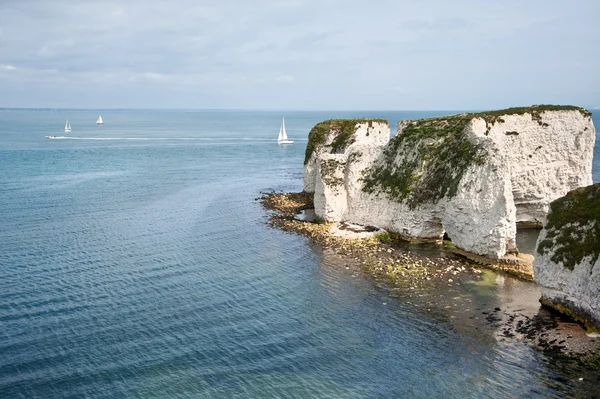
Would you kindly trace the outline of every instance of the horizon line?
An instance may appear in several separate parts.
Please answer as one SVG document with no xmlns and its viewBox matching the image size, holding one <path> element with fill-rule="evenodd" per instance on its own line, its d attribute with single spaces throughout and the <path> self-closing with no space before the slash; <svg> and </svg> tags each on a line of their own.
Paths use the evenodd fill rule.
<svg viewBox="0 0 600 399">
<path fill-rule="evenodd" d="M 344 109 L 340 108 L 328 109 L 316 109 L 294 108 L 284 108 L 278 109 L 272 108 L 168 108 L 150 107 L 146 108 L 138 107 L 99 108 L 58 107 L 4 107 L 0 106 L 0 110 L 63 110 L 86 111 L 110 111 L 133 110 L 149 110 L 172 111 L 250 111 L 254 112 L 258 111 L 269 112 L 292 111 L 303 111 L 316 112 L 323 111 L 327 112 L 332 111 L 384 111 L 388 112 L 407 111 L 456 111 L 471 110 L 469 109 L 364 109 L 352 108 Z"/>
<path fill-rule="evenodd" d="M 0 110 L 40 110 L 96 111 L 216 111 L 259 112 L 468 112 L 492 110 L 506 108 L 483 109 L 485 108 L 477 109 L 472 108 L 456 109 L 360 109 L 356 108 L 352 109 L 308 109 L 294 108 L 284 109 L 248 108 L 159 108 L 155 107 L 143 108 L 130 108 L 126 107 L 110 108 L 89 108 L 67 107 L 4 107 L 0 106 Z M 581 107 L 591 111 L 600 109 L 600 107 L 596 106 L 594 107 Z"/>
</svg>

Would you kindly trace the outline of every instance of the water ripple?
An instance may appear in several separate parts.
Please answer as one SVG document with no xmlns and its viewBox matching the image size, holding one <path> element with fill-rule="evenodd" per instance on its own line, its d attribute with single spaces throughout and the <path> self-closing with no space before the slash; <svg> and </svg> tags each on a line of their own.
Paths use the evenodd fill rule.
<svg viewBox="0 0 600 399">
<path fill-rule="evenodd" d="M 0 162 L 6 172 L 0 178 L 0 392 L 7 397 L 312 397 L 334 398 L 409 397 L 582 397 L 589 392 L 550 367 L 526 345 L 499 341 L 480 322 L 481 331 L 464 326 L 449 312 L 426 310 L 444 299 L 434 294 L 398 291 L 349 270 L 340 259 L 311 245 L 305 238 L 271 229 L 264 222 L 265 214 L 255 199 L 263 189 L 300 190 L 304 146 L 279 147 L 261 138 L 264 130 L 242 134 L 221 113 L 205 123 L 225 129 L 192 139 L 167 138 L 158 121 L 144 130 L 105 131 L 111 140 L 89 140 L 99 132 L 90 130 L 79 140 L 43 140 L 41 121 L 28 114 L 25 138 L 2 151 Z M 489 304 L 511 299 L 485 287 L 480 289 Z M 180 117 L 193 119 L 195 130 L 201 114 L 168 116 L 161 116 L 176 125 Z M 314 121 L 306 116 L 307 133 Z"/>
</svg>

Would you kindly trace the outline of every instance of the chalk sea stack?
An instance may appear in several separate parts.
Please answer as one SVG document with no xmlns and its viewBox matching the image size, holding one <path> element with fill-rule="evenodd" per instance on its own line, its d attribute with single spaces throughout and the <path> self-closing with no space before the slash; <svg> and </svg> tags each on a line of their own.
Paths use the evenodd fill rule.
<svg viewBox="0 0 600 399">
<path fill-rule="evenodd" d="M 535 280 L 541 286 L 542 302 L 581 321 L 591 329 L 600 330 L 600 182 L 590 186 L 576 189 L 551 203 L 547 221 L 538 238 L 536 257 L 534 261 Z"/>
<path fill-rule="evenodd" d="M 590 185 L 595 130 L 589 112 L 582 108 L 571 106 L 541 105 L 399 122 L 396 135 L 390 139 L 390 128 L 387 121 L 378 119 L 330 120 L 319 123 L 310 132 L 306 151 L 304 173 L 304 192 L 314 193 L 315 214 L 326 221 L 338 221 L 375 226 L 410 237 L 440 239 L 446 234 L 458 248 L 479 255 L 499 259 L 515 251 L 515 238 L 517 222 L 541 227 L 552 201 L 579 187 Z"/>
</svg>

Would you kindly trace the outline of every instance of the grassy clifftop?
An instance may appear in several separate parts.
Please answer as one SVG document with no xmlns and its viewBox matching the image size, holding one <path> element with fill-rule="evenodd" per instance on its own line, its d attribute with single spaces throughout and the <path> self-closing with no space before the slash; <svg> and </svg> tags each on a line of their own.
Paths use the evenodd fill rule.
<svg viewBox="0 0 600 399">
<path fill-rule="evenodd" d="M 365 118 L 363 119 L 332 119 L 321 122 L 314 126 L 309 133 L 307 147 L 306 147 L 304 164 L 307 164 L 312 154 L 318 146 L 323 145 L 326 140 L 326 135 L 330 132 L 334 133 L 336 136 L 331 144 L 331 151 L 336 152 L 347 147 L 354 142 L 353 136 L 359 123 L 369 123 L 370 126 L 373 122 L 389 124 L 387 120 L 374 118 Z"/>
<path fill-rule="evenodd" d="M 494 123 L 504 123 L 503 116 L 529 114 L 533 120 L 542 126 L 548 126 L 542 120 L 542 114 L 547 111 L 578 111 L 585 117 L 591 117 L 590 112 L 580 107 L 568 105 L 535 105 L 527 107 L 516 107 L 499 110 L 469 113 L 409 121 L 400 135 L 393 138 L 384 150 L 383 159 L 365 173 L 364 178 L 365 184 L 364 191 L 371 193 L 384 192 L 398 202 L 406 202 L 413 208 L 422 203 L 435 203 L 445 197 L 450 198 L 456 195 L 461 179 L 468 168 L 474 165 L 483 165 L 487 154 L 482 145 L 470 141 L 465 134 L 465 128 L 469 122 L 475 118 L 484 119 L 489 129 Z M 309 133 L 304 162 L 307 164 L 316 148 L 324 144 L 328 133 L 336 135 L 330 146 L 331 154 L 342 150 L 354 142 L 354 134 L 359 123 L 388 122 L 381 119 L 333 119 L 321 122 L 314 126 Z M 396 165 L 395 158 L 400 153 L 406 155 L 402 164 Z"/>
<path fill-rule="evenodd" d="M 590 117 L 591 113 L 587 110 L 581 107 L 569 105 L 556 105 L 544 104 L 542 105 L 536 105 L 524 107 L 514 107 L 505 109 L 488 111 L 473 113 L 466 115 L 473 115 L 473 117 L 481 117 L 488 121 L 492 121 L 504 115 L 521 115 L 527 113 L 534 115 L 535 114 L 539 114 L 546 111 L 579 111 L 583 116 Z"/>
</svg>

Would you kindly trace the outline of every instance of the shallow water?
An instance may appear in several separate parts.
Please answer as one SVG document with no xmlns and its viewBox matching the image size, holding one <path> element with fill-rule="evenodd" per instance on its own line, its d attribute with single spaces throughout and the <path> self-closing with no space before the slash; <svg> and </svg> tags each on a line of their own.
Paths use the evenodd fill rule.
<svg viewBox="0 0 600 399">
<path fill-rule="evenodd" d="M 370 397 L 586 397 L 598 391 L 594 374 L 580 383 L 578 376 L 561 368 L 523 341 L 498 337 L 499 330 L 482 315 L 497 307 L 535 315 L 539 308 L 537 287 L 486 271 L 433 290 L 393 289 L 348 267 L 342 259 L 309 243 L 305 238 L 269 228 L 264 222 L 266 213 L 255 200 L 263 190 L 300 191 L 302 183 L 302 165 L 307 132 L 318 121 L 334 117 L 371 116 L 395 120 L 434 115 L 430 113 L 324 113 L 102 111 L 105 126 L 95 126 L 97 112 L 85 111 L 0 111 L 0 338 L 0 391 L 3 397 Z M 289 136 L 297 142 L 283 148 L 275 142 L 281 116 L 285 116 Z M 73 139 L 45 140 L 43 136 L 58 134 L 68 117 L 73 128 Z"/>
</svg>

